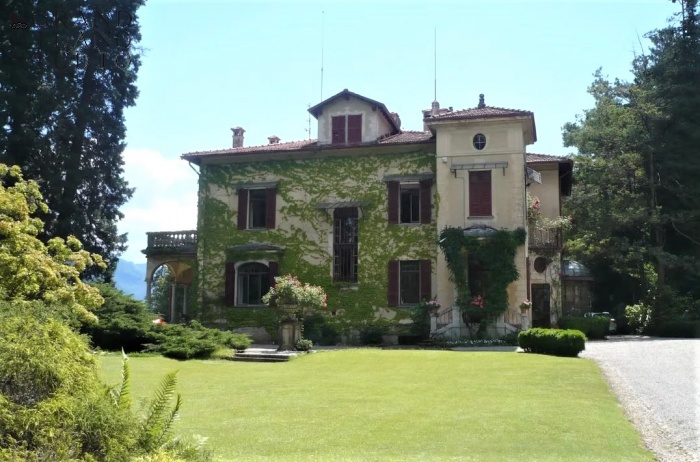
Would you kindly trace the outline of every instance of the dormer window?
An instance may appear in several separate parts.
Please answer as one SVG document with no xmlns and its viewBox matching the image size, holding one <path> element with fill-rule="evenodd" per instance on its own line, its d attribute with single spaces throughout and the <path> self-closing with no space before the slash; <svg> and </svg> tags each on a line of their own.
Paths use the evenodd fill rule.
<svg viewBox="0 0 700 462">
<path fill-rule="evenodd" d="M 362 139 L 362 114 L 357 115 L 337 116 L 332 116 L 332 129 L 331 144 L 352 144 L 361 143 Z"/>
</svg>

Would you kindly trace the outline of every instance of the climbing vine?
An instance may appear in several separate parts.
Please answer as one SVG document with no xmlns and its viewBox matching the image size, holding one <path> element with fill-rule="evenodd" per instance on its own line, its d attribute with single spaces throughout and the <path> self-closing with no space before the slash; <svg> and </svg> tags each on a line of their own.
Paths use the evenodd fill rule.
<svg viewBox="0 0 700 462">
<path fill-rule="evenodd" d="M 490 321 L 508 309 L 508 285 L 518 279 L 519 275 L 514 261 L 517 248 L 525 243 L 526 233 L 522 227 L 513 231 L 507 230 L 494 230 L 493 234 L 481 237 L 465 236 L 463 228 L 447 227 L 440 232 L 439 245 L 445 257 L 451 280 L 457 288 L 457 304 L 462 312 L 467 314 L 470 321 L 479 322 L 483 320 Z M 483 293 L 471 293 L 469 282 L 469 258 L 478 261 L 481 271 L 480 277 L 487 282 L 484 286 Z"/>
<path fill-rule="evenodd" d="M 387 186 L 383 175 L 408 175 L 435 171 L 435 155 L 420 149 L 410 153 L 392 154 L 369 154 L 361 157 L 328 157 L 300 160 L 259 160 L 231 165 L 201 166 L 200 175 L 199 225 L 198 230 L 199 248 L 198 261 L 202 319 L 211 322 L 225 322 L 232 327 L 264 327 L 270 333 L 274 332 L 267 308 L 234 308 L 223 306 L 224 269 L 226 261 L 278 260 L 280 274 L 293 274 L 305 282 L 323 287 L 328 295 L 328 313 L 343 330 L 372 320 L 387 304 L 387 262 L 398 258 L 416 260 L 427 259 L 435 261 L 437 229 L 435 224 L 413 225 L 387 225 Z M 356 201 L 364 203 L 358 225 L 359 241 L 358 284 L 333 282 L 332 274 L 333 211 L 317 210 L 316 204 L 329 201 Z M 274 230 L 236 230 L 236 184 L 277 181 L 278 224 Z M 270 243 L 282 249 L 273 254 L 261 252 L 236 253 L 230 248 L 253 242 Z M 409 310 L 396 309 L 393 313 L 395 323 L 410 318 Z M 432 203 L 437 207 L 438 201 L 435 196 Z"/>
</svg>

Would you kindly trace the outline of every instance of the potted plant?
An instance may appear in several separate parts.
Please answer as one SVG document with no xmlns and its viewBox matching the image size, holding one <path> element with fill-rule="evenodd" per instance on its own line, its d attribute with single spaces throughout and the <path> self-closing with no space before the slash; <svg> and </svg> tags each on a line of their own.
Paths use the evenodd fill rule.
<svg viewBox="0 0 700 462">
<path fill-rule="evenodd" d="M 433 316 L 437 316 L 439 310 L 441 306 L 441 304 L 437 301 L 437 297 L 434 297 L 433 299 L 421 302 L 422 307 L 426 309 L 432 317 Z"/>
</svg>

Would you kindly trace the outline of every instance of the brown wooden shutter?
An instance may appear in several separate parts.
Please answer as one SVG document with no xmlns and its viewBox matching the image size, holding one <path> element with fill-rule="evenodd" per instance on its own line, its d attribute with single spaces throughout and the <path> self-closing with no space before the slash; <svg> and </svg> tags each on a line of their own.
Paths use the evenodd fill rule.
<svg viewBox="0 0 700 462">
<path fill-rule="evenodd" d="M 432 279 L 431 260 L 420 260 L 419 264 L 420 276 L 420 289 L 419 287 L 420 296 L 419 297 L 421 301 L 426 300 L 432 299 Z"/>
<path fill-rule="evenodd" d="M 271 289 L 275 284 L 275 282 L 274 278 L 279 275 L 279 266 L 278 262 L 274 261 L 269 261 L 268 263 L 269 275 L 269 283 Z"/>
<path fill-rule="evenodd" d="M 473 171 L 469 172 L 469 216 L 492 216 L 491 170 L 487 171 Z"/>
<path fill-rule="evenodd" d="M 422 224 L 427 224 L 431 223 L 431 191 L 432 179 L 420 180 L 420 220 Z"/>
<path fill-rule="evenodd" d="M 348 126 L 347 139 L 348 143 L 362 143 L 362 115 L 349 115 L 347 124 Z"/>
<path fill-rule="evenodd" d="M 235 306 L 235 282 L 236 278 L 235 263 L 233 262 L 227 262 L 225 265 L 225 292 L 224 297 L 225 305 L 230 306 Z"/>
<path fill-rule="evenodd" d="M 276 188 L 268 188 L 266 191 L 266 229 L 275 229 L 276 213 L 276 200 L 277 192 Z"/>
<path fill-rule="evenodd" d="M 394 307 L 398 306 L 399 302 L 399 261 L 395 260 L 388 261 L 388 307 Z"/>
<path fill-rule="evenodd" d="M 337 116 L 332 118 L 332 135 L 331 140 L 332 144 L 345 144 L 346 142 L 345 132 L 346 116 Z"/>
<path fill-rule="evenodd" d="M 237 227 L 240 231 L 247 228 L 248 202 L 248 189 L 238 189 L 238 223 Z"/>
<path fill-rule="evenodd" d="M 398 224 L 399 218 L 399 201 L 400 187 L 399 182 L 395 181 L 387 181 L 388 197 L 388 201 L 387 205 L 388 211 L 388 223 L 391 225 Z"/>
</svg>

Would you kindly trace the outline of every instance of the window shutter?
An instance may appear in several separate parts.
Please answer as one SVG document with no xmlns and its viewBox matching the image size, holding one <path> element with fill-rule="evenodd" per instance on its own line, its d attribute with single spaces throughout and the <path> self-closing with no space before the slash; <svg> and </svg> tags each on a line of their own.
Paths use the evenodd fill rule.
<svg viewBox="0 0 700 462">
<path fill-rule="evenodd" d="M 246 229 L 247 225 L 248 205 L 248 189 L 238 189 L 238 223 L 237 228 L 240 230 Z"/>
<path fill-rule="evenodd" d="M 276 199 L 277 193 L 276 188 L 268 188 L 266 191 L 266 229 L 275 229 L 276 223 Z"/>
<path fill-rule="evenodd" d="M 431 191 L 432 179 L 420 180 L 420 222 L 423 224 L 427 224 L 431 223 Z"/>
<path fill-rule="evenodd" d="M 279 266 L 278 262 L 274 261 L 270 261 L 268 262 L 269 274 L 269 284 L 271 289 L 275 284 L 275 282 L 274 278 L 279 275 Z"/>
<path fill-rule="evenodd" d="M 348 126 L 347 139 L 348 143 L 362 143 L 362 115 L 348 115 Z"/>
<path fill-rule="evenodd" d="M 388 307 L 394 307 L 398 306 L 399 302 L 399 261 L 395 260 L 388 261 Z"/>
<path fill-rule="evenodd" d="M 391 225 L 398 224 L 399 216 L 399 199 L 400 189 L 399 182 L 395 181 L 387 181 L 388 195 L 388 223 Z"/>
<path fill-rule="evenodd" d="M 225 266 L 225 288 L 224 301 L 227 306 L 235 306 L 235 284 L 236 280 L 235 263 L 233 262 L 227 262 Z"/>
<path fill-rule="evenodd" d="M 430 260 L 420 260 L 419 264 L 420 278 L 420 290 L 419 288 L 420 296 L 420 301 L 432 299 L 432 288 L 431 281 L 432 277 L 431 262 Z"/>
<path fill-rule="evenodd" d="M 338 116 L 336 117 L 332 117 L 332 131 L 331 144 L 346 144 L 345 130 L 346 116 Z"/>
<path fill-rule="evenodd" d="M 492 171 L 473 171 L 469 172 L 469 216 L 488 216 L 492 215 L 491 172 Z"/>
</svg>

